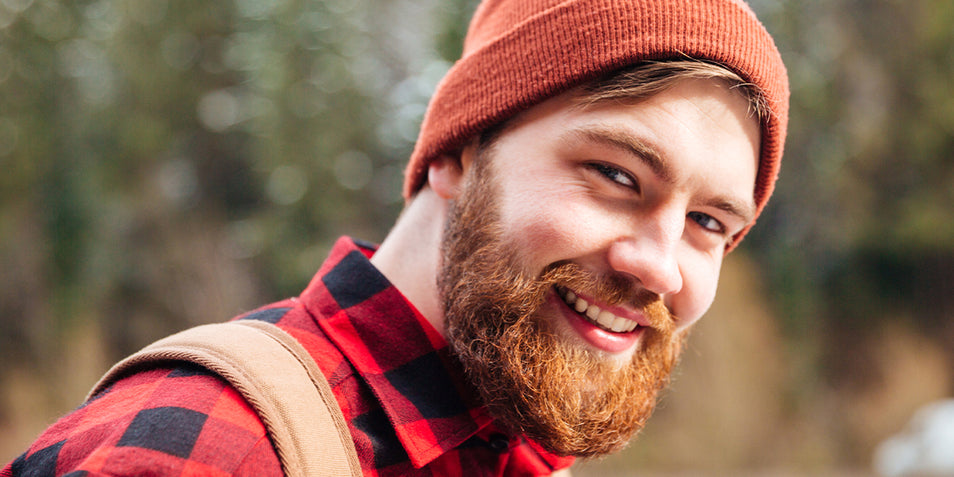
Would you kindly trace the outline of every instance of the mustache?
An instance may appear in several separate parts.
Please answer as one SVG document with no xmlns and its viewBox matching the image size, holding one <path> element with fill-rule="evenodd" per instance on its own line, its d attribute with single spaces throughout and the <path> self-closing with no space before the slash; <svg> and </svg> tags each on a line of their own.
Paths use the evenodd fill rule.
<svg viewBox="0 0 954 477">
<path fill-rule="evenodd" d="M 591 297 L 599 302 L 614 306 L 623 306 L 642 311 L 654 328 L 662 330 L 674 330 L 677 319 L 665 305 L 660 295 L 642 287 L 635 278 L 618 273 L 598 274 L 586 270 L 574 262 L 558 262 L 547 267 L 541 275 L 540 284 L 546 287 L 560 286 Z"/>
</svg>

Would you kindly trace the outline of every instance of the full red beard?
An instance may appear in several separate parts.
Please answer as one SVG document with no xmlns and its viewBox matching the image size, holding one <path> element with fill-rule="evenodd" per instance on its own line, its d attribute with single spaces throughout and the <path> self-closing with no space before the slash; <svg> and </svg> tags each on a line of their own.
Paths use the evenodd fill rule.
<svg viewBox="0 0 954 477">
<path fill-rule="evenodd" d="M 484 150 L 474 162 L 474 167 L 452 209 L 442 242 L 442 267 L 438 285 L 447 326 L 448 341 L 491 414 L 504 425 L 531 438 L 555 454 L 588 457 L 609 454 L 623 448 L 644 425 L 654 409 L 658 393 L 668 384 L 669 376 L 679 354 L 684 334 L 675 332 L 674 319 L 658 297 L 635 284 L 632 278 L 616 274 L 597 276 L 570 262 L 550 264 L 539 276 L 532 276 L 522 262 L 518 246 L 502 239 L 502 229 L 497 212 L 490 154 Z M 552 332 L 550 320 L 561 319 L 537 314 L 557 284 L 609 304 L 625 304 L 642 310 L 653 326 L 644 330 L 639 347 L 628 365 L 623 365 L 578 344 L 569 343 Z"/>
</svg>

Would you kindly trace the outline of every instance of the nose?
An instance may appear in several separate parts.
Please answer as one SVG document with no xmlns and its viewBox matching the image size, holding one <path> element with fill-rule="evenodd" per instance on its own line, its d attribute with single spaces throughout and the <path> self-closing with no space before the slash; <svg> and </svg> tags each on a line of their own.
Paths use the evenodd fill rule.
<svg viewBox="0 0 954 477">
<path fill-rule="evenodd" d="M 683 286 L 682 276 L 677 258 L 677 253 L 685 225 L 684 214 L 677 212 L 656 211 L 652 214 L 642 216 L 629 232 L 621 235 L 609 246 L 608 257 L 609 265 L 616 271 L 633 276 L 646 289 L 660 295 L 677 293 Z"/>
</svg>

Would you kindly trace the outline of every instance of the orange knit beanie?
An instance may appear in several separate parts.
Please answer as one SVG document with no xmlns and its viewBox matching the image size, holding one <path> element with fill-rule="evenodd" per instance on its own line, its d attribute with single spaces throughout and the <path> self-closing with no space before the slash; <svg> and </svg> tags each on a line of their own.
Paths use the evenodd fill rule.
<svg viewBox="0 0 954 477">
<path fill-rule="evenodd" d="M 696 58 L 721 63 L 761 89 L 765 93 L 771 111 L 762 125 L 760 164 L 754 197 L 760 213 L 773 189 L 781 161 L 788 116 L 788 78 L 774 41 L 749 8 L 742 0 L 484 0 L 474 13 L 464 45 L 463 54 L 440 83 L 430 103 L 405 175 L 404 196 L 410 197 L 425 184 L 428 163 L 443 154 L 453 154 L 481 132 L 550 97 L 614 71 L 647 60 Z"/>
</svg>

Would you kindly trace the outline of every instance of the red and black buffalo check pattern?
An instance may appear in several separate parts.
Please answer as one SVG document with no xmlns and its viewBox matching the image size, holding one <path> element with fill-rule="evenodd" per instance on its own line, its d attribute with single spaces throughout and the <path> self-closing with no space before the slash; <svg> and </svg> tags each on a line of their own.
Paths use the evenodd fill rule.
<svg viewBox="0 0 954 477">
<path fill-rule="evenodd" d="M 450 356 L 444 339 L 367 260 L 373 252 L 370 246 L 344 238 L 338 241 L 324 265 L 300 298 L 278 302 L 238 318 L 274 322 L 301 342 L 328 378 L 348 423 L 365 476 L 545 475 L 572 464 L 572 458 L 555 457 L 521 436 L 507 436 L 487 415 L 464 378 L 458 362 Z M 282 476 L 280 464 L 259 419 L 238 393 L 216 376 L 200 368 L 185 364 L 174 368 L 149 370 L 123 379 L 51 426 L 27 451 L 0 471 L 0 477 L 31 476 L 160 475 L 165 476 L 205 475 Z"/>
</svg>

